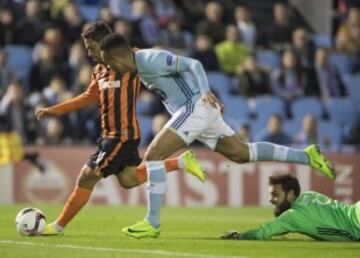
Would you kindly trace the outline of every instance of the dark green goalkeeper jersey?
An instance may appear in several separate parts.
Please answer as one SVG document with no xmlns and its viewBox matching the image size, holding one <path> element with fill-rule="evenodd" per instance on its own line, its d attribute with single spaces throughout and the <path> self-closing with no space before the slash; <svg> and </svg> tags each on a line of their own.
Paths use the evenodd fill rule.
<svg viewBox="0 0 360 258">
<path fill-rule="evenodd" d="M 360 202 L 350 205 L 331 199 L 327 196 L 313 191 L 310 191 L 300 194 L 289 210 L 283 213 L 278 217 L 271 221 L 264 224 L 257 229 L 249 230 L 241 234 L 241 239 L 257 239 L 259 240 L 268 239 L 274 236 L 289 233 L 300 233 L 319 240 L 338 241 L 360 241 Z"/>
</svg>

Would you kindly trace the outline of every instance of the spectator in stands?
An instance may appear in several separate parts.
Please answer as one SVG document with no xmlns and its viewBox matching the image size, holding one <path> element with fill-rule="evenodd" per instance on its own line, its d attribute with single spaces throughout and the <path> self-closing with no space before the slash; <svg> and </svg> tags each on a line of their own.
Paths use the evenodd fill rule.
<svg viewBox="0 0 360 258">
<path fill-rule="evenodd" d="M 39 49 L 39 59 L 37 62 L 33 63 L 31 68 L 30 75 L 30 86 L 31 92 L 39 91 L 40 92 L 47 86 L 48 86 L 53 76 L 60 74 L 67 78 L 68 76 L 68 72 L 66 68 L 62 65 L 56 63 L 54 58 L 54 54 L 49 46 L 43 43 Z"/>
<path fill-rule="evenodd" d="M 48 1 L 43 1 L 43 3 L 48 5 L 49 10 L 49 18 L 54 21 L 56 21 L 60 20 L 63 13 L 63 9 L 64 9 L 69 0 L 55 1 L 50 1 L 46 0 Z"/>
<path fill-rule="evenodd" d="M 56 145 L 63 144 L 64 142 L 64 126 L 60 119 L 56 118 L 49 118 L 46 122 L 44 130 L 44 133 L 40 134 L 40 135 L 37 140 L 37 144 L 42 145 Z"/>
<path fill-rule="evenodd" d="M 188 30 L 195 34 L 198 23 L 203 20 L 205 7 L 208 3 L 208 0 L 199 0 L 195 1 L 191 0 L 181 0 L 183 1 L 178 1 L 177 5 L 178 9 L 177 12 L 181 14 L 182 14 L 184 21 L 184 27 Z"/>
<path fill-rule="evenodd" d="M 43 93 L 48 104 L 49 105 L 53 105 L 64 100 L 68 94 L 65 80 L 59 75 L 56 75 L 52 77 L 50 82 L 48 86 L 44 88 Z"/>
<path fill-rule="evenodd" d="M 237 68 L 242 66 L 245 58 L 250 52 L 250 50 L 245 43 L 240 40 L 241 37 L 237 28 L 235 25 L 228 25 L 226 28 L 226 39 L 215 46 L 215 50 L 217 57 L 219 61 L 220 69 L 224 72 L 228 74 L 234 74 Z"/>
<path fill-rule="evenodd" d="M 25 8 L 25 17 L 18 21 L 16 25 L 16 43 L 23 44 L 30 46 L 34 46 L 36 42 L 40 40 L 43 32 L 46 25 L 42 18 L 40 2 L 39 0 L 27 0 Z"/>
<path fill-rule="evenodd" d="M 305 116 L 304 117 L 302 123 L 302 127 L 300 132 L 294 137 L 294 141 L 293 142 L 298 145 L 305 146 L 318 143 L 317 126 L 317 122 L 316 117 L 310 114 L 309 114 Z"/>
<path fill-rule="evenodd" d="M 201 21 L 197 24 L 196 30 L 196 34 L 204 34 L 209 36 L 215 44 L 219 43 L 225 39 L 225 34 L 226 26 L 223 22 L 223 8 L 221 4 L 220 6 L 220 3 L 214 1 L 210 1 L 206 6 L 205 13 L 205 19 Z"/>
<path fill-rule="evenodd" d="M 92 142 L 96 141 L 100 131 L 100 114 L 99 109 L 96 105 L 93 105 L 80 109 L 76 112 L 76 119 L 79 121 L 76 125 L 76 130 L 78 133 L 78 138 L 82 140 Z M 83 92 L 87 90 L 87 89 L 90 84 L 92 72 L 92 67 L 89 65 L 82 65 L 77 75 L 77 79 L 76 77 L 75 83 L 72 88 L 73 95 L 78 95 Z"/>
<path fill-rule="evenodd" d="M 72 86 L 72 91 L 73 91 L 75 95 L 77 95 L 87 90 L 88 86 L 90 85 L 92 72 L 92 68 L 90 65 L 86 64 L 85 64 L 80 67 L 79 66 L 79 70 L 76 74 L 76 78 L 73 85 Z"/>
<path fill-rule="evenodd" d="M 108 3 L 109 9 L 114 17 L 127 20 L 131 20 L 132 16 L 132 9 L 133 1 L 131 0 L 108 0 Z"/>
<path fill-rule="evenodd" d="M 22 84 L 18 81 L 12 81 L 7 87 L 6 92 L 4 96 L 0 101 L 0 120 L 2 125 L 2 129 L 6 131 L 15 131 L 21 136 L 23 143 L 28 143 L 29 137 L 31 134 L 30 130 L 31 126 L 31 122 L 28 118 L 29 116 L 27 112 L 29 111 L 26 105 L 24 95 L 23 88 Z"/>
<path fill-rule="evenodd" d="M 5 51 L 0 46 L 0 98 L 2 97 L 6 90 L 7 85 L 9 85 L 12 80 L 16 79 L 15 72 L 13 69 L 8 66 L 7 61 L 7 56 Z"/>
<path fill-rule="evenodd" d="M 62 102 L 73 97 L 73 93 L 67 90 L 66 83 L 65 79 L 59 75 L 55 75 L 51 80 L 49 86 L 43 90 L 43 94 L 45 97 L 47 105 L 53 105 L 56 103 Z M 60 120 L 63 125 L 63 135 L 69 139 L 78 139 L 82 136 L 82 132 L 79 128 L 79 124 L 78 120 L 77 113 L 68 114 L 61 116 Z"/>
<path fill-rule="evenodd" d="M 15 17 L 14 13 L 10 7 L 3 7 L 1 8 L 0 9 L 0 46 L 3 46 L 7 44 L 11 44 L 14 43 L 15 37 Z"/>
<path fill-rule="evenodd" d="M 242 124 L 239 129 L 238 134 L 240 138 L 241 138 L 243 142 L 251 142 L 252 140 L 251 134 L 251 130 L 249 124 L 245 124 L 247 123 L 243 124 Z"/>
<path fill-rule="evenodd" d="M 279 2 L 274 4 L 273 11 L 274 22 L 267 28 L 265 34 L 266 34 L 265 39 L 265 45 L 273 49 L 278 50 L 282 50 L 290 45 L 291 40 L 291 36 L 295 26 L 294 25 L 291 19 L 290 9 L 286 3 Z"/>
<path fill-rule="evenodd" d="M 347 95 L 345 86 L 338 71 L 330 66 L 328 51 L 324 48 L 317 48 L 315 56 L 315 72 L 314 74 L 315 78 L 310 78 L 308 79 L 314 82 L 313 86 L 313 90 L 316 91 L 318 96 L 325 102 L 332 97 L 338 97 Z"/>
<path fill-rule="evenodd" d="M 82 30 L 82 28 L 85 22 L 84 19 L 79 11 L 78 5 L 76 3 L 72 2 L 68 2 L 65 6 L 62 13 L 63 13 L 62 30 L 66 39 L 66 43 L 69 45 L 73 44 L 75 41 L 79 39 L 79 35 L 81 34 Z"/>
<path fill-rule="evenodd" d="M 208 71 L 215 71 L 219 70 L 219 66 L 217 57 L 213 47 L 213 43 L 210 37 L 204 34 L 198 34 L 195 41 L 195 46 L 190 56 L 195 59 L 199 60 L 202 64 L 203 65 L 205 70 Z"/>
<path fill-rule="evenodd" d="M 178 55 L 183 55 L 187 56 L 190 49 L 193 43 L 193 38 L 190 32 L 183 30 L 182 31 L 182 26 L 180 20 L 177 18 L 173 18 L 171 19 L 170 19 L 167 25 L 165 30 L 160 33 L 160 42 L 159 42 L 161 46 L 177 54 Z"/>
<path fill-rule="evenodd" d="M 104 21 L 107 24 L 112 28 L 114 27 L 115 19 L 109 7 L 103 6 L 100 10 L 99 16 L 100 20 Z"/>
<path fill-rule="evenodd" d="M 339 51 L 344 52 L 349 54 L 353 54 L 354 52 L 360 48 L 360 8 L 355 7 L 351 7 L 349 11 L 347 20 L 341 25 L 337 32 L 336 37 L 336 49 Z"/>
<path fill-rule="evenodd" d="M 150 0 L 152 4 L 153 10 L 155 14 L 160 25 L 161 26 L 165 25 L 166 24 L 171 20 L 177 16 L 177 12 L 174 0 Z"/>
<path fill-rule="evenodd" d="M 292 141 L 291 137 L 283 131 L 282 126 L 282 120 L 280 116 L 276 114 L 274 114 L 269 117 L 267 127 L 259 136 L 258 139 L 260 141 L 266 141 L 277 144 L 285 145 L 289 145 L 293 142 Z"/>
<path fill-rule="evenodd" d="M 86 49 L 85 49 L 83 44 L 80 41 L 76 41 L 71 47 L 70 52 L 68 60 L 69 70 L 69 85 L 73 85 L 75 82 L 76 77 L 80 70 L 82 66 L 89 64 L 89 61 L 86 53 Z"/>
<path fill-rule="evenodd" d="M 248 8 L 244 6 L 237 6 L 235 9 L 235 14 L 234 14 L 237 26 L 241 36 L 242 36 L 242 40 L 252 51 L 255 47 L 257 36 L 257 31 L 255 23 L 252 20 L 250 12 Z"/>
<path fill-rule="evenodd" d="M 153 139 L 161 130 L 162 129 L 169 119 L 169 117 L 167 113 L 160 113 L 156 115 L 155 115 L 152 121 L 152 132 L 148 135 L 144 137 L 145 141 L 144 142 L 145 145 L 148 145 Z"/>
<path fill-rule="evenodd" d="M 345 136 L 344 143 L 351 145 L 356 145 L 358 146 L 357 150 L 360 150 L 360 117 L 358 117 L 354 122 L 354 123 L 351 127 L 347 135 Z"/>
<path fill-rule="evenodd" d="M 152 46 L 158 44 L 159 38 L 159 30 L 157 22 L 155 18 L 151 12 L 150 6 L 148 1 L 144 0 L 134 0 L 133 3 L 132 13 L 134 29 L 134 35 L 140 35 L 143 41 L 143 46 L 138 47 Z"/>
<path fill-rule="evenodd" d="M 284 99 L 288 103 L 295 99 L 304 95 L 304 75 L 302 70 L 297 66 L 297 62 L 296 57 L 293 51 L 289 50 L 285 50 L 282 57 L 282 65 L 279 69 L 274 70 L 271 76 L 271 81 L 273 92 L 278 96 Z"/>
<path fill-rule="evenodd" d="M 239 94 L 243 95 L 247 97 L 254 97 L 262 95 L 266 95 L 271 93 L 271 90 L 269 74 L 267 70 L 258 66 L 255 55 L 250 54 L 245 58 L 243 67 L 237 70 L 237 77 L 239 82 L 231 91 L 232 94 Z"/>
<path fill-rule="evenodd" d="M 134 34 L 133 29 L 132 23 L 131 23 L 128 21 L 121 19 L 117 19 L 114 24 L 114 32 L 118 33 L 122 35 L 128 40 L 129 44 L 133 47 L 139 47 L 143 45 L 144 43 L 140 42 L 143 40 L 139 36 Z"/>
<path fill-rule="evenodd" d="M 304 28 L 300 27 L 295 30 L 294 31 L 292 35 L 292 49 L 295 54 L 296 55 L 299 67 L 303 68 L 308 69 L 312 68 L 314 60 L 315 48 L 314 44 L 310 39 L 309 41 L 309 36 L 307 32 Z"/>
<path fill-rule="evenodd" d="M 39 57 L 39 49 L 42 45 L 46 45 L 51 48 L 50 49 L 54 56 L 54 61 L 58 64 L 62 64 L 67 60 L 68 52 L 67 54 L 67 49 L 62 33 L 60 29 L 56 27 L 48 27 L 44 32 L 44 34 L 41 41 L 37 42 L 34 48 L 33 53 L 33 57 L 34 61 L 38 61 Z"/>
</svg>

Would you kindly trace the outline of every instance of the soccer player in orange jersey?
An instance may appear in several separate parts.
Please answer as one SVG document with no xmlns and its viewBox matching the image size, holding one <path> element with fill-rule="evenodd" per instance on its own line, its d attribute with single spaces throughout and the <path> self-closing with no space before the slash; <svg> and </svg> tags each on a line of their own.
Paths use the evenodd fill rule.
<svg viewBox="0 0 360 258">
<path fill-rule="evenodd" d="M 97 63 L 93 69 L 91 82 L 87 90 L 78 96 L 51 107 L 40 109 L 36 112 L 37 120 L 49 116 L 59 116 L 65 113 L 79 109 L 93 103 L 99 102 L 101 117 L 101 127 L 102 131 L 98 149 L 80 171 L 75 188 L 68 199 L 60 216 L 53 223 L 47 224 L 43 235 L 55 235 L 62 234 L 66 226 L 88 201 L 95 185 L 101 178 L 111 175 L 115 175 L 122 186 L 126 188 L 132 188 L 147 181 L 147 170 L 145 164 L 139 165 L 141 161 L 138 151 L 138 147 L 140 139 L 140 130 L 136 113 L 136 101 L 140 86 L 140 80 L 136 73 L 121 73 L 111 69 L 102 63 L 101 59 L 99 41 L 112 32 L 104 22 L 94 22 L 84 29 L 82 36 L 84 43 L 90 57 Z M 204 181 L 204 175 L 200 166 L 190 150 L 176 158 L 165 160 L 166 166 L 168 172 L 179 169 L 183 169 Z"/>
</svg>

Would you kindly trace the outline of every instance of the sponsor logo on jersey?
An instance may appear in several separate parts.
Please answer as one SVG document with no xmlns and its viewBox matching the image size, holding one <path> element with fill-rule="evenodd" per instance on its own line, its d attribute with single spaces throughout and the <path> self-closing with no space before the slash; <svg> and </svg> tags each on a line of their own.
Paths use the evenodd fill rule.
<svg viewBox="0 0 360 258">
<path fill-rule="evenodd" d="M 101 80 L 99 80 L 100 91 L 101 90 L 112 88 L 120 88 L 121 86 L 121 82 L 120 80 L 112 81 L 105 81 L 105 79 Z"/>
</svg>

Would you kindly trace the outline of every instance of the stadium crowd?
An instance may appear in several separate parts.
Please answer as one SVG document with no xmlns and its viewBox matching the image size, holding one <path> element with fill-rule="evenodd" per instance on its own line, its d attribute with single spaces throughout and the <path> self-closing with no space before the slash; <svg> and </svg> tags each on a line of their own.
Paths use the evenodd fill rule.
<svg viewBox="0 0 360 258">
<path fill-rule="evenodd" d="M 52 118 L 39 122 L 35 121 L 34 110 L 40 107 L 51 105 L 83 92 L 89 84 L 93 65 L 88 57 L 81 39 L 81 32 L 87 22 L 99 19 L 110 25 L 114 31 L 125 35 L 131 45 L 141 48 L 153 47 L 167 49 L 175 53 L 195 58 L 201 61 L 208 74 L 211 87 L 224 103 L 226 108 L 225 117 L 245 140 L 260 140 L 289 145 L 293 144 L 302 145 L 318 142 L 337 150 L 344 145 L 360 145 L 360 89 L 360 79 L 357 75 L 360 71 L 360 6 L 352 5 L 350 1 L 336 1 L 339 15 L 339 25 L 335 27 L 333 36 L 314 33 L 297 12 L 285 1 L 273 1 L 272 23 L 258 24 L 247 1 L 223 0 L 216 1 L 168 0 L 66 0 L 56 1 L 22 0 L 14 1 L 0 0 L 0 128 L 4 131 L 17 131 L 26 144 L 65 144 L 94 143 L 100 132 L 99 114 L 97 106 L 89 107 L 59 118 Z M 143 132 L 143 144 L 147 144 L 168 119 L 166 112 L 157 96 L 143 88 L 139 97 L 138 110 Z"/>
</svg>

